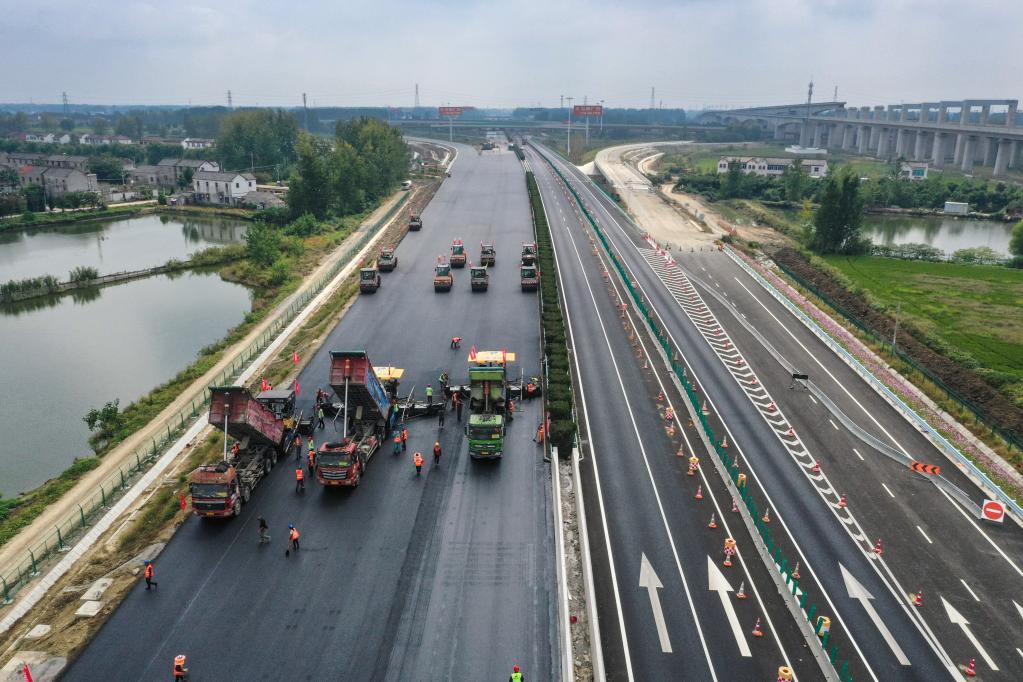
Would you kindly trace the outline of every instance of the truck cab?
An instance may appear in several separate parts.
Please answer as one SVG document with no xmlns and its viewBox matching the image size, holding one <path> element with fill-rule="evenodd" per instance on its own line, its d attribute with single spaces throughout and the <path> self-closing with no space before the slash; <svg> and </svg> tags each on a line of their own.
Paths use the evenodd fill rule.
<svg viewBox="0 0 1023 682">
<path fill-rule="evenodd" d="M 452 267 L 460 268 L 465 266 L 467 258 L 463 242 L 459 239 L 455 239 L 452 244 L 451 251 L 450 263 Z"/>
<path fill-rule="evenodd" d="M 409 231 L 419 231 L 422 229 L 423 225 L 421 217 L 412 213 L 409 218 Z"/>
<path fill-rule="evenodd" d="M 469 442 L 469 455 L 475 459 L 496 459 L 502 456 L 505 431 L 510 415 L 507 411 L 508 388 L 507 375 L 507 364 L 515 361 L 515 353 L 502 350 L 470 353 L 468 374 L 470 379 L 468 405 L 470 413 L 465 432 Z"/>
<path fill-rule="evenodd" d="M 239 483 L 239 476 L 234 466 L 226 461 L 211 465 L 203 465 L 191 473 L 189 479 L 189 487 L 193 510 L 196 515 L 209 518 L 216 517 L 238 516 L 241 512 L 243 502 L 247 501 L 251 491 L 247 487 L 244 495 Z"/>
<path fill-rule="evenodd" d="M 378 258 L 377 266 L 381 272 L 389 272 L 394 270 L 398 265 L 398 258 L 393 247 L 383 247 Z"/>
<path fill-rule="evenodd" d="M 533 291 L 538 288 L 539 280 L 539 272 L 538 267 L 534 264 L 529 265 L 522 265 L 520 268 L 520 283 L 522 291 Z"/>
<path fill-rule="evenodd" d="M 360 269 L 360 292 L 365 293 L 372 293 L 379 289 L 381 282 L 380 274 L 376 267 L 370 267 Z"/>
<path fill-rule="evenodd" d="M 522 243 L 521 261 L 521 265 L 525 266 L 528 265 L 533 265 L 536 263 L 537 255 L 537 247 L 536 243 Z"/>
<path fill-rule="evenodd" d="M 332 486 L 357 487 L 364 473 L 368 459 L 379 446 L 379 441 L 375 435 L 371 435 L 359 442 L 353 438 L 346 438 L 341 441 L 323 443 L 317 453 L 315 471 L 317 480 L 321 485 Z"/>
<path fill-rule="evenodd" d="M 477 459 L 495 459 L 502 456 L 505 427 L 503 414 L 471 414 L 466 429 L 466 433 L 468 440 L 468 449 L 471 457 Z"/>
<path fill-rule="evenodd" d="M 480 264 L 485 266 L 492 267 L 496 266 L 496 251 L 493 244 L 481 243 L 481 249 Z"/>
<path fill-rule="evenodd" d="M 446 292 L 451 290 L 453 285 L 453 275 L 451 271 L 451 266 L 445 262 L 439 262 L 435 268 L 434 285 L 435 292 Z"/>
<path fill-rule="evenodd" d="M 470 273 L 471 291 L 487 291 L 489 283 L 489 277 L 487 267 L 481 265 L 477 266 L 470 266 Z"/>
</svg>

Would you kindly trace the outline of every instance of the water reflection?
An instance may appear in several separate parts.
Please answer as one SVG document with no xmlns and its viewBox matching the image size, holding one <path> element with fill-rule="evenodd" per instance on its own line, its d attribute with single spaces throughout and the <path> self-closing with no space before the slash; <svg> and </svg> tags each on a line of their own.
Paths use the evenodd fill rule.
<svg viewBox="0 0 1023 682">
<path fill-rule="evenodd" d="M 865 216 L 863 223 L 863 232 L 873 243 L 887 246 L 914 243 L 921 243 L 940 249 L 949 255 L 961 248 L 988 247 L 1005 256 L 1009 255 L 1008 247 L 1013 223 L 946 217 L 917 217 Z"/>
</svg>

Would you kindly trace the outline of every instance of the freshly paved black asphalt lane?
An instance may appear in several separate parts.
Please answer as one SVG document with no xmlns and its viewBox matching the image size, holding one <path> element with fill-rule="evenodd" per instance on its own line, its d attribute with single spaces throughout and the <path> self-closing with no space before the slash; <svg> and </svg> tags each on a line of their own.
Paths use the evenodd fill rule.
<svg viewBox="0 0 1023 682">
<path fill-rule="evenodd" d="M 279 463 L 238 519 L 209 523 L 190 517 L 156 561 L 160 591 L 133 590 L 66 674 L 68 680 L 150 680 L 168 677 L 174 654 L 188 653 L 193 680 L 493 680 L 506 678 L 515 663 L 533 680 L 558 679 L 557 599 L 549 471 L 531 437 L 540 417 L 540 401 L 523 403 L 509 432 L 501 462 L 476 462 L 469 459 L 461 427 L 450 412 L 443 431 L 433 419 L 410 422 L 409 452 L 394 457 L 389 445 L 375 455 L 358 490 L 323 490 L 313 480 L 301 497 L 294 492 L 293 459 Z M 533 241 L 522 167 L 508 151 L 478 153 L 460 145 L 452 173 L 423 214 L 424 230 L 407 235 L 398 249 L 399 269 L 385 274 L 379 292 L 360 297 L 301 374 L 302 407 L 309 410 L 316 387 L 327 388 L 329 350 L 366 348 L 373 363 L 406 368 L 401 394 L 414 386 L 418 395 L 445 370 L 455 384 L 466 381 L 467 349 L 474 344 L 481 350 L 507 349 L 519 354 L 513 372 L 538 373 L 539 341 L 536 296 L 520 292 L 516 265 L 521 241 Z M 431 276 L 437 255 L 447 252 L 453 238 L 463 238 L 474 260 L 480 240 L 495 242 L 498 254 L 488 293 L 471 293 L 467 270 L 456 270 L 452 293 L 435 294 Z M 284 556 L 287 523 L 294 523 L 302 533 L 302 549 L 289 559 Z M 272 544 L 258 546 L 255 519 L 262 514 L 269 520 Z M 415 449 L 427 456 L 422 477 L 417 478 L 410 456 Z M 445 453 L 436 469 L 429 454 L 438 438 Z M 317 433 L 317 443 L 337 437 L 329 425 Z M 449 350 L 450 336 L 463 336 L 462 350 Z"/>
</svg>

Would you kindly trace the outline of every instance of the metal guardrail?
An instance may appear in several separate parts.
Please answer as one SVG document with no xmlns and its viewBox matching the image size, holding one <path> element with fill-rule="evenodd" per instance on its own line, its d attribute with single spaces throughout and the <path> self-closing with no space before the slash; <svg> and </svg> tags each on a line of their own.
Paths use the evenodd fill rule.
<svg viewBox="0 0 1023 682">
<path fill-rule="evenodd" d="M 982 488 L 989 494 L 1001 501 L 1019 518 L 1023 518 L 1023 509 L 1020 505 L 947 439 L 909 406 L 893 391 L 865 367 L 859 361 L 803 311 L 776 288 L 740 257 L 734 254 L 730 248 L 725 248 L 725 252 L 772 296 L 783 305 L 813 333 L 830 348 L 903 415 L 912 422 L 956 462 L 960 464 L 979 481 Z"/>
<path fill-rule="evenodd" d="M 815 623 L 817 604 L 811 604 L 807 607 L 809 596 L 805 589 L 799 587 L 798 580 L 792 577 L 793 568 L 772 536 L 769 527 L 763 520 L 748 485 L 739 486 L 739 466 L 728 458 L 727 451 L 719 445 L 720 440 L 716 438 L 707 418 L 702 412 L 698 397 L 681 364 L 676 361 L 677 353 L 663 331 L 658 329 L 658 323 L 640 294 L 634 287 L 624 267 L 611 248 L 606 236 L 593 218 L 575 189 L 555 165 L 550 165 L 572 194 L 587 220 L 598 237 L 606 255 L 617 271 L 634 304 L 646 322 L 655 339 L 669 360 L 676 379 L 684 389 L 687 398 L 719 460 L 736 486 L 743 502 L 755 522 L 755 526 L 785 584 L 790 587 L 792 596 L 797 596 L 800 610 L 812 627 Z M 837 645 L 829 645 L 830 631 L 821 636 L 821 644 L 831 664 L 842 682 L 852 682 L 847 660 L 839 662 Z"/>
<path fill-rule="evenodd" d="M 150 443 L 139 447 L 134 453 L 134 460 L 122 466 L 83 502 L 78 504 L 78 510 L 56 525 L 53 530 L 30 547 L 23 558 L 0 570 L 0 604 L 10 603 L 15 592 L 40 573 L 40 565 L 53 554 L 69 550 L 71 540 L 81 534 L 83 530 L 146 470 L 158 459 L 162 449 L 173 443 L 191 421 L 203 412 L 209 400 L 209 389 L 204 387 L 201 392 L 194 393 L 188 406 L 162 422 L 160 436 L 150 438 Z M 281 311 L 259 338 L 237 354 L 234 360 L 211 381 L 212 385 L 225 384 L 262 351 L 308 302 L 318 294 L 406 204 L 410 195 L 405 193 L 400 200 L 367 230 L 365 234 L 310 286 L 295 297 L 285 310 Z"/>
</svg>

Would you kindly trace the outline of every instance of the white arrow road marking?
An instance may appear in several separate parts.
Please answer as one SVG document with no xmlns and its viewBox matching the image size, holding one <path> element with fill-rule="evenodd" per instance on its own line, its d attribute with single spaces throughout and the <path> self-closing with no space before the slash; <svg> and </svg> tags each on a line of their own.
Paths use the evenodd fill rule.
<svg viewBox="0 0 1023 682">
<path fill-rule="evenodd" d="M 890 631 L 874 608 L 871 602 L 875 597 L 839 562 L 841 572 L 849 597 L 854 600 L 859 601 L 901 665 L 906 666 L 912 665 Z"/>
<path fill-rule="evenodd" d="M 1017 611 L 1021 617 L 1022 619 L 1023 617 L 1023 606 L 1013 600 L 1013 603 Z"/>
<path fill-rule="evenodd" d="M 959 625 L 978 653 L 992 671 L 998 671 L 999 669 L 995 663 L 981 645 L 969 628 L 969 621 L 943 597 L 940 598 L 950 620 L 954 624 Z"/>
<path fill-rule="evenodd" d="M 729 594 L 733 589 L 724 575 L 710 556 L 708 556 L 708 576 L 709 590 L 718 593 L 724 610 L 742 656 L 751 658 L 752 654 L 740 625 L 732 603 L 729 598 Z"/>
<path fill-rule="evenodd" d="M 662 651 L 666 653 L 672 653 L 672 648 L 664 619 L 662 608 L 657 590 L 663 587 L 647 557 L 642 552 L 639 586 L 647 589 Z"/>
</svg>

